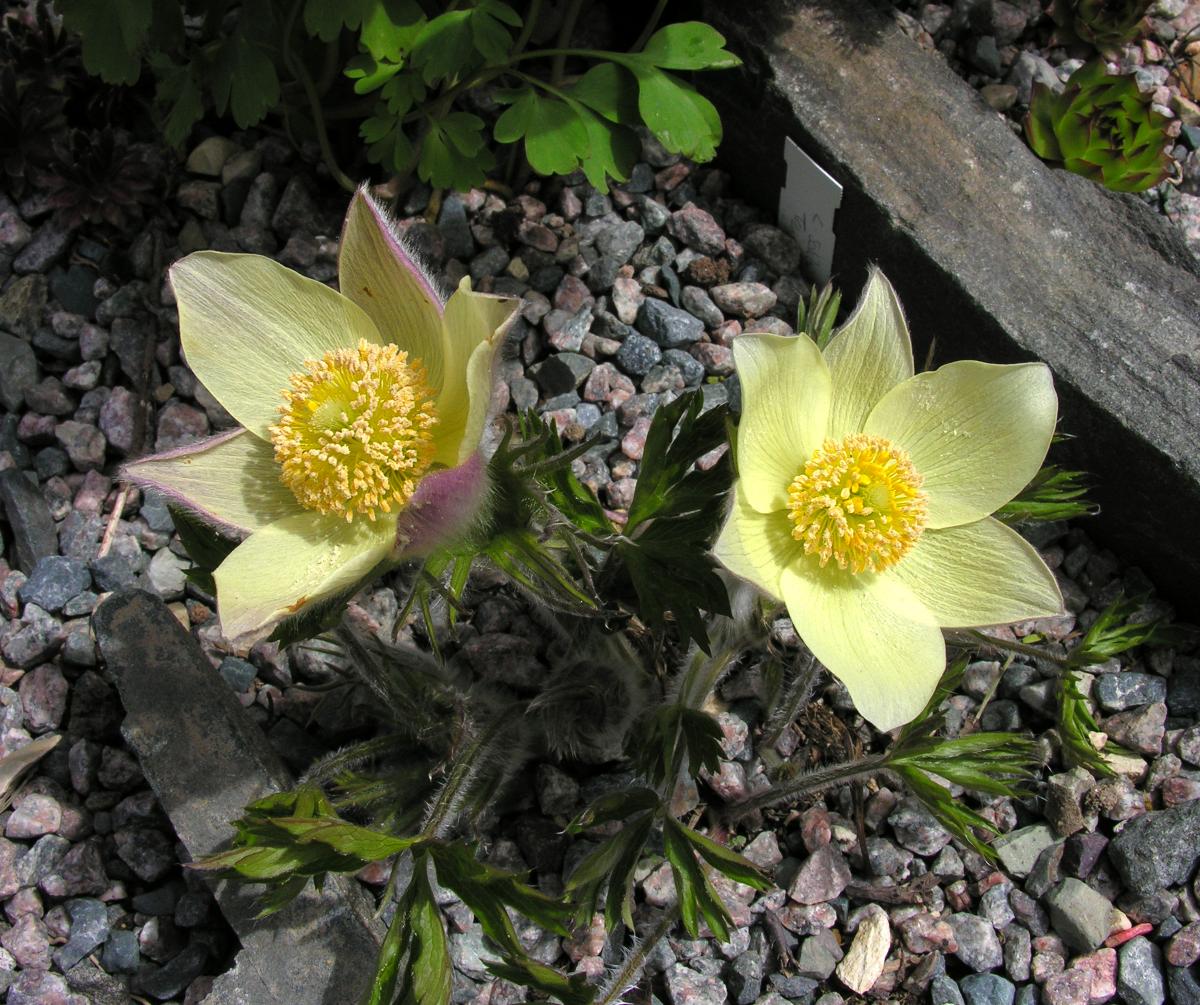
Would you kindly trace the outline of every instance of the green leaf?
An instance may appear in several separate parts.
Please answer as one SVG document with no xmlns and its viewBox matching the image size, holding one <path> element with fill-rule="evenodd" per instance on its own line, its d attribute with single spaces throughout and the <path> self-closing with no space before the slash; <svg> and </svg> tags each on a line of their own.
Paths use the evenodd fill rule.
<svg viewBox="0 0 1200 1005">
<path fill-rule="evenodd" d="M 371 16 L 375 7 L 380 6 L 378 0 L 338 0 L 334 3 L 329 0 L 306 0 L 304 11 L 304 22 L 307 32 L 325 42 L 332 42 L 340 33 L 343 26 L 352 29 L 358 28 L 366 18 Z"/>
<path fill-rule="evenodd" d="M 683 923 L 691 938 L 699 938 L 699 921 L 702 916 L 719 941 L 729 941 L 728 923 L 730 919 L 727 910 L 716 894 L 696 859 L 684 827 L 668 815 L 664 820 L 664 850 L 671 867 Z"/>
<path fill-rule="evenodd" d="M 976 828 L 992 834 L 998 833 L 996 827 L 950 794 L 948 790 L 916 767 L 900 764 L 895 769 L 913 793 L 943 826 L 961 841 L 988 859 L 995 859 L 995 853 L 992 848 L 977 837 L 975 833 Z"/>
<path fill-rule="evenodd" d="M 485 172 L 495 165 L 494 155 L 486 147 L 482 131 L 484 124 L 478 117 L 464 112 L 453 112 L 441 119 L 431 120 L 422 145 L 418 166 L 418 177 L 436 187 L 453 188 L 457 190 L 465 190 L 482 185 L 486 179 Z"/>
<path fill-rule="evenodd" d="M 410 52 L 426 22 L 423 10 L 415 0 L 377 0 L 363 18 L 359 42 L 375 60 L 401 63 Z"/>
<path fill-rule="evenodd" d="M 993 515 L 1007 523 L 1065 520 L 1096 515 L 1100 508 L 1086 498 L 1088 487 L 1085 482 L 1086 474 L 1081 471 L 1064 470 L 1054 465 L 1046 465 L 1014 499 L 1000 507 Z"/>
<path fill-rule="evenodd" d="M 400 899 L 382 944 L 371 986 L 364 1000 L 364 1005 L 392 1005 L 399 980 L 399 966 L 409 950 L 412 933 L 409 912 L 415 895 L 414 882 L 411 882 Z M 414 867 L 414 877 L 417 868 L 428 868 L 423 857 Z"/>
<path fill-rule="evenodd" d="M 575 893 L 580 907 L 578 914 L 580 921 L 590 918 L 595 911 L 601 887 L 606 887 L 605 909 L 606 923 L 610 929 L 623 919 L 632 927 L 633 872 L 644 850 L 657 814 L 657 810 L 646 810 L 628 819 L 620 831 L 608 838 L 582 860 L 572 872 L 565 885 L 566 891 Z"/>
<path fill-rule="evenodd" d="M 500 143 L 513 143 L 523 138 L 526 158 L 533 169 L 543 175 L 569 174 L 589 151 L 588 129 L 575 110 L 566 102 L 552 95 L 544 95 L 526 86 L 497 120 L 494 129 L 494 136 Z"/>
<path fill-rule="evenodd" d="M 353 88 L 356 94 L 367 94 L 382 87 L 405 68 L 403 64 L 378 60 L 369 53 L 359 53 L 347 62 L 344 73 L 347 78 L 355 81 Z"/>
<path fill-rule="evenodd" d="M 1158 618 L 1143 622 L 1129 621 L 1145 603 L 1146 597 L 1128 599 L 1121 597 L 1104 610 L 1087 631 L 1069 656 L 1072 667 L 1082 667 L 1101 662 L 1137 646 L 1146 644 L 1154 640 L 1161 626 Z"/>
<path fill-rule="evenodd" d="M 713 867 L 734 881 L 751 887 L 758 890 L 769 890 L 772 882 L 750 861 L 730 849 L 695 831 L 680 824 L 680 828 L 687 840 L 701 857 Z"/>
<path fill-rule="evenodd" d="M 414 150 L 411 142 L 397 118 L 389 113 L 366 119 L 360 126 L 360 134 L 368 144 L 368 159 L 374 163 L 379 163 L 400 174 L 407 173 L 411 167 Z"/>
<path fill-rule="evenodd" d="M 316 818 L 272 818 L 271 823 L 296 838 L 302 844 L 317 843 L 325 845 L 341 854 L 355 856 L 366 863 L 385 859 L 406 850 L 419 841 L 419 837 L 398 837 L 336 819 Z"/>
<path fill-rule="evenodd" d="M 658 409 L 648 432 L 638 482 L 623 536 L 614 551 L 638 597 L 637 611 L 654 629 L 665 630 L 667 612 L 673 613 L 683 639 L 693 639 L 707 653 L 708 642 L 701 611 L 729 614 L 728 597 L 708 548 L 723 513 L 722 501 L 731 480 L 728 454 L 705 472 L 694 467 L 695 461 L 725 441 L 725 408 L 714 408 L 702 413 L 703 397 L 695 390 Z"/>
<path fill-rule="evenodd" d="M 580 115 L 587 131 L 589 144 L 587 154 L 582 158 L 581 167 L 590 183 L 601 192 L 608 192 L 608 177 L 620 182 L 627 181 L 640 152 L 640 141 L 632 130 L 623 126 L 611 125 L 585 109 Z"/>
<path fill-rule="evenodd" d="M 644 122 L 668 151 L 680 153 L 701 163 L 713 159 L 723 136 L 719 115 L 712 103 L 693 88 L 664 72 L 651 68 L 634 67 L 639 87 L 639 109 Z"/>
<path fill-rule="evenodd" d="M 590 67 L 577 81 L 564 91 L 609 121 L 618 124 L 632 126 L 640 123 L 637 99 L 637 81 L 630 72 L 613 62 L 600 62 Z"/>
<path fill-rule="evenodd" d="M 470 24 L 474 46 L 483 56 L 487 64 L 500 64 L 506 62 L 513 44 L 511 33 L 505 28 L 504 23 L 517 28 L 521 25 L 521 18 L 513 9 L 499 0 L 480 0 L 472 13 Z"/>
<path fill-rule="evenodd" d="M 447 940 L 440 912 L 430 886 L 426 861 L 423 857 L 416 864 L 413 878 L 414 896 L 408 915 L 412 953 L 408 966 L 410 974 L 403 1001 L 418 1005 L 449 1005 L 452 981 L 451 964 Z"/>
<path fill-rule="evenodd" d="M 565 1005 L 589 1005 L 595 999 L 596 989 L 588 984 L 586 975 L 582 973 L 564 975 L 557 970 L 526 957 L 521 959 L 498 961 L 486 961 L 485 966 L 496 977 L 549 995 Z"/>
<path fill-rule="evenodd" d="M 683 22 L 665 26 L 652 35 L 639 55 L 656 66 L 668 69 L 697 70 L 734 68 L 741 65 L 741 59 L 724 48 L 725 38 L 709 25 L 701 22 Z"/>
<path fill-rule="evenodd" d="M 224 536 L 182 507 L 168 504 L 176 532 L 189 557 L 197 569 L 210 573 L 218 567 L 236 546 L 238 542 Z"/>
<path fill-rule="evenodd" d="M 657 810 L 661 804 L 660 796 L 652 789 L 641 786 L 620 789 L 600 796 L 568 824 L 566 832 L 576 834 L 592 827 L 615 820 L 622 820 L 638 812 L 645 810 Z"/>
<path fill-rule="evenodd" d="M 520 881 L 512 874 L 478 861 L 470 847 L 462 843 L 429 845 L 429 853 L 435 866 L 439 883 L 453 890 L 474 913 L 487 936 L 508 955 L 522 958 L 525 953 L 505 909 L 510 907 L 544 928 L 567 936 L 569 932 L 564 925 L 571 912 L 567 906 Z"/>
<path fill-rule="evenodd" d="M 172 146 L 178 148 L 184 144 L 196 123 L 203 117 L 204 109 L 201 89 L 195 74 L 196 67 L 192 64 L 181 66 L 173 64 L 169 58 L 160 55 L 151 57 L 149 62 L 157 77 L 155 100 L 158 107 L 167 109 L 163 123 L 164 138 Z M 208 589 L 209 594 L 216 589 Z"/>
<path fill-rule="evenodd" d="M 279 101 L 280 85 L 273 62 L 263 49 L 250 41 L 241 33 L 235 36 L 235 55 L 236 65 L 231 78 L 230 108 L 236 125 L 240 128 L 246 128 L 258 124 Z"/>
<path fill-rule="evenodd" d="M 1103 778 L 1116 775 L 1114 770 L 1092 743 L 1089 734 L 1099 731 L 1099 727 L 1087 703 L 1086 699 L 1079 690 L 1077 681 L 1073 673 L 1067 672 L 1059 678 L 1058 729 L 1063 759 L 1070 767 L 1080 766 Z"/>
<path fill-rule="evenodd" d="M 91 74 L 99 76 L 106 84 L 135 84 L 140 76 L 140 51 L 150 29 L 153 18 L 153 0 L 59 0 L 56 6 L 68 28 L 81 35 L 83 67 Z"/>
</svg>

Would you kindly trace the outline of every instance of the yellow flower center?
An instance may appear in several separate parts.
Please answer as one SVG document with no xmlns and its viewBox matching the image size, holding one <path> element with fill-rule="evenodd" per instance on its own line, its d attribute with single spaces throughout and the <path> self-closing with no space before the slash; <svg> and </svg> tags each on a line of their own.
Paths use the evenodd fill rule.
<svg viewBox="0 0 1200 1005">
<path fill-rule="evenodd" d="M 371 519 L 407 504 L 434 455 L 433 428 L 438 420 L 423 366 L 392 344 L 375 345 L 361 339 L 357 347 L 327 351 L 319 360 L 306 360 L 305 371 L 290 375 L 291 390 L 284 390 L 279 422 L 269 428 L 283 482 L 303 506 L 325 515 L 341 515 L 350 523 L 359 513 Z"/>
<path fill-rule="evenodd" d="M 856 433 L 838 442 L 827 440 L 812 456 L 789 486 L 789 515 L 794 524 L 792 536 L 803 543 L 806 554 L 817 555 L 822 568 L 833 558 L 841 570 L 879 572 L 897 563 L 917 542 L 927 523 L 926 495 L 921 490 L 923 478 L 914 468 L 907 452 L 880 437 Z"/>
</svg>

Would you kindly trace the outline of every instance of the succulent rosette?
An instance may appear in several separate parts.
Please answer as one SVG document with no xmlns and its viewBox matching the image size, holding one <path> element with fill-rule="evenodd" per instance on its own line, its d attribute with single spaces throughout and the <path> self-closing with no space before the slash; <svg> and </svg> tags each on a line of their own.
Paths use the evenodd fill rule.
<svg viewBox="0 0 1200 1005">
<path fill-rule="evenodd" d="M 1143 31 L 1145 18 L 1152 4 L 1152 0 L 1057 0 L 1052 8 L 1052 16 L 1056 22 L 1068 35 L 1088 43 L 1100 49 L 1112 49 L 1135 39 Z"/>
<path fill-rule="evenodd" d="M 737 475 L 730 512 L 713 550 L 730 571 L 785 603 L 796 630 L 815 656 L 845 684 L 862 715 L 883 730 L 908 722 L 925 706 L 946 667 L 942 628 L 989 625 L 1060 613 L 1063 601 L 1054 576 L 1031 545 L 990 514 L 1017 494 L 1039 470 L 1055 429 L 1057 402 L 1049 370 L 1042 363 L 997 365 L 965 360 L 914 376 L 911 342 L 900 305 L 886 279 L 874 269 L 855 311 L 822 352 L 808 336 L 742 335 L 732 345 L 744 403 L 736 438 Z"/>
<path fill-rule="evenodd" d="M 1108 75 L 1104 60 L 1097 59 L 1083 65 L 1072 74 L 1060 95 L 1036 83 L 1024 125 L 1027 139 L 1034 152 L 1046 161 L 1086 177 L 1116 191 L 1139 192 L 1158 184 L 1170 174 L 1172 167 L 1167 118 L 1151 109 L 1151 96 L 1140 91 L 1133 75 Z"/>
<path fill-rule="evenodd" d="M 485 510 L 489 485 L 480 446 L 492 396 L 494 356 L 516 312 L 517 300 L 473 292 L 468 277 L 445 303 L 406 249 L 381 207 L 362 189 L 352 199 L 341 240 L 338 292 L 260 255 L 197 252 L 172 265 L 170 276 L 178 305 L 182 349 L 196 376 L 242 427 L 181 449 L 134 461 L 124 469 L 131 481 L 150 486 L 241 541 L 215 571 L 220 622 L 226 637 L 243 644 L 265 636 L 281 619 L 353 589 L 383 565 L 426 556 L 469 532 Z"/>
</svg>

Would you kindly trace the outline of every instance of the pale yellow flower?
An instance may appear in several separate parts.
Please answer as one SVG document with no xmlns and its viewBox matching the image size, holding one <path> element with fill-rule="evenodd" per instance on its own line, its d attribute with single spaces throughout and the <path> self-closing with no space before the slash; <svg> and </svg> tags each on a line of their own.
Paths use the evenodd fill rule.
<svg viewBox="0 0 1200 1005">
<path fill-rule="evenodd" d="M 338 292 L 262 256 L 199 251 L 177 262 L 169 271 L 179 310 L 181 345 L 192 372 L 243 427 L 182 449 L 135 461 L 124 469 L 129 479 L 157 488 L 201 517 L 244 539 L 215 571 L 219 617 L 225 636 L 244 643 L 266 635 L 280 619 L 359 584 L 383 563 L 424 555 L 467 529 L 476 520 L 487 495 L 486 464 L 478 452 L 492 396 L 494 355 L 514 317 L 518 301 L 472 292 L 467 278 L 444 304 L 431 281 L 414 262 L 380 207 L 361 189 L 352 200 L 341 241 Z"/>
<path fill-rule="evenodd" d="M 742 388 L 743 409 L 735 446 L 739 474 L 730 513 L 714 550 L 724 566 L 785 603 L 796 630 L 817 658 L 845 684 L 863 716 L 884 730 L 906 723 L 924 707 L 946 665 L 942 628 L 992 625 L 1059 613 L 1063 602 L 1055 578 L 1032 546 L 990 514 L 1017 494 L 1039 470 L 1055 429 L 1057 402 L 1049 369 L 1041 364 L 995 365 L 965 360 L 914 376 L 911 345 L 902 310 L 888 281 L 874 269 L 853 314 L 821 353 L 812 339 L 749 333 L 734 340 L 734 356 Z"/>
</svg>

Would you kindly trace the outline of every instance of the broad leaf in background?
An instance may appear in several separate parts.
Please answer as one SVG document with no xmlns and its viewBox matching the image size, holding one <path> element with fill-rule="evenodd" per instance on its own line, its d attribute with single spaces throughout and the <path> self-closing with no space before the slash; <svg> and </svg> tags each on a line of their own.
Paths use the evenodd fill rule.
<svg viewBox="0 0 1200 1005">
<path fill-rule="evenodd" d="M 85 69 L 110 84 L 135 84 L 140 76 L 141 50 L 148 36 L 154 15 L 154 0 L 124 0 L 114 3 L 109 0 L 59 0 L 57 7 L 69 28 L 82 36 L 82 58 Z"/>
<path fill-rule="evenodd" d="M 237 125 L 244 128 L 257 124 L 279 100 L 280 86 L 274 64 L 266 52 L 257 44 L 251 41 L 240 28 L 233 35 L 217 44 L 212 54 L 208 76 L 211 86 L 215 109 L 218 115 L 224 115 L 228 106 Z"/>
<path fill-rule="evenodd" d="M 429 120 L 429 127 L 423 142 L 418 163 L 418 177 L 432 184 L 463 190 L 482 185 L 486 180 L 485 172 L 494 166 L 495 160 L 483 134 L 484 122 L 476 116 L 465 112 L 452 112 L 443 117 Z"/>
</svg>

